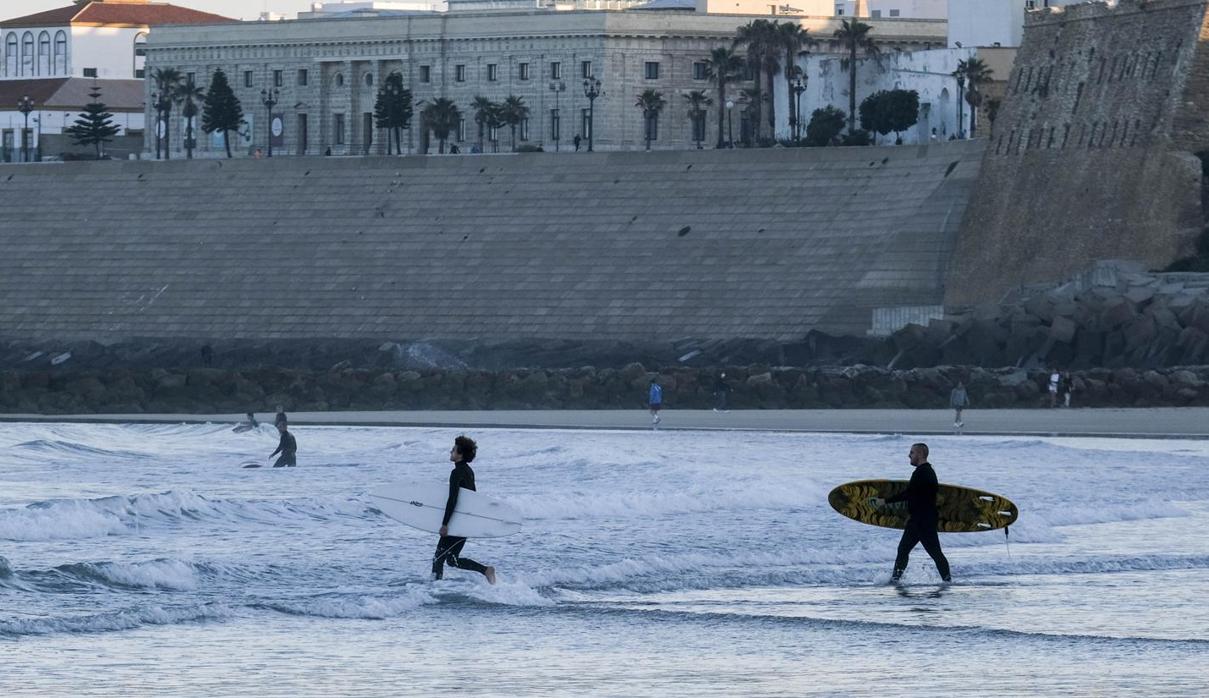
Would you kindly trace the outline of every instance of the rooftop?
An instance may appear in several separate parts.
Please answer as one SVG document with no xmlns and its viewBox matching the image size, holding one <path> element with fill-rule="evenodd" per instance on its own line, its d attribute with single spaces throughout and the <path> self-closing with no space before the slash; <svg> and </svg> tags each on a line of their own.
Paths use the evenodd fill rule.
<svg viewBox="0 0 1209 698">
<path fill-rule="evenodd" d="M 69 25 L 98 26 L 145 26 L 191 24 L 209 24 L 236 21 L 223 16 L 164 3 L 153 3 L 146 0 L 95 0 L 80 5 L 74 4 L 64 7 L 0 21 L 0 28 L 40 27 Z"/>
</svg>

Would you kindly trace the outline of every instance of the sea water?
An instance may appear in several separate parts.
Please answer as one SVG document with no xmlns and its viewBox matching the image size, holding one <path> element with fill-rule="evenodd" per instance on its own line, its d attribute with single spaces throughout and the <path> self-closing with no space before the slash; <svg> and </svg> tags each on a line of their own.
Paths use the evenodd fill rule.
<svg viewBox="0 0 1209 698">
<path fill-rule="evenodd" d="M 497 587 L 475 574 L 449 569 L 443 582 L 429 581 L 434 535 L 406 528 L 376 511 L 364 491 L 397 480 L 447 481 L 452 429 L 297 427 L 298 468 L 242 469 L 246 462 L 266 462 L 277 441 L 272 427 L 237 435 L 226 425 L 5 424 L 0 436 L 0 695 L 616 695 L 918 695 L 957 694 L 1195 695 L 1209 689 L 1209 443 L 1203 441 L 946 437 L 929 440 L 939 480 L 1000 493 L 1016 501 L 1022 514 L 1009 533 L 940 534 L 955 580 L 943 586 L 927 554 L 917 548 L 902 586 L 888 583 L 899 533 L 841 518 L 825 501 L 832 486 L 858 478 L 909 478 L 909 437 L 705 431 L 478 430 L 478 491 L 513 502 L 527 518 L 521 535 L 468 542 L 463 555 L 498 568 Z"/>
</svg>

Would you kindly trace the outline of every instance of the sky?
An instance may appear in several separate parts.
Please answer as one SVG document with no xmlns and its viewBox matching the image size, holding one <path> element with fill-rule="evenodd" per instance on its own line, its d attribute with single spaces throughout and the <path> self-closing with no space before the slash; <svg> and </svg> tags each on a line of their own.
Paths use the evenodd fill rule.
<svg viewBox="0 0 1209 698">
<path fill-rule="evenodd" d="M 163 2 L 236 18 L 252 20 L 256 19 L 262 11 L 268 10 L 275 13 L 285 14 L 292 18 L 297 12 L 309 9 L 312 0 L 151 0 L 155 2 Z M 70 5 L 72 0 L 0 0 L 0 20 L 16 17 Z"/>
</svg>

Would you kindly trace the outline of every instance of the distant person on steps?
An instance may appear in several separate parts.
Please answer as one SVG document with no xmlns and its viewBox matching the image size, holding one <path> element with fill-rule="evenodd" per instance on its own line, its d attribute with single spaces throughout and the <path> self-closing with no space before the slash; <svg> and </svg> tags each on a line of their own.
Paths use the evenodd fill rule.
<svg viewBox="0 0 1209 698">
<path fill-rule="evenodd" d="M 449 492 L 441 527 L 439 531 L 440 536 L 434 556 L 432 566 L 433 580 L 442 580 L 444 567 L 446 562 L 457 568 L 482 573 L 490 584 L 495 584 L 496 579 L 495 567 L 485 566 L 468 558 L 460 557 L 467 538 L 448 535 L 448 526 L 457 505 L 460 489 L 464 488 L 471 491 L 476 491 L 474 473 L 469 464 L 475 459 L 477 452 L 477 444 L 471 439 L 463 435 L 456 438 L 448 459 L 455 464 L 449 478 Z"/>
</svg>

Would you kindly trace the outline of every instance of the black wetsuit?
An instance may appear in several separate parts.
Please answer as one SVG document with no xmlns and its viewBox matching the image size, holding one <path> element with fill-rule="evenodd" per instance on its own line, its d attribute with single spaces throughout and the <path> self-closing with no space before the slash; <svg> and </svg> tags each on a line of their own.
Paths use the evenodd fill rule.
<svg viewBox="0 0 1209 698">
<path fill-rule="evenodd" d="M 894 579 L 901 577 L 908 563 L 910 552 L 920 542 L 934 561 L 941 576 L 946 581 L 950 581 L 950 569 L 949 564 L 941 549 L 937 530 L 938 514 L 936 503 L 938 488 L 938 480 L 930 463 L 925 462 L 915 467 L 908 486 L 902 493 L 886 499 L 887 504 L 906 501 L 909 517 L 898 548 L 893 575 Z"/>
<path fill-rule="evenodd" d="M 458 568 L 486 574 L 486 567 L 475 561 L 461 557 L 461 551 L 467 539 L 463 537 L 443 536 L 439 540 L 433 560 L 432 569 L 434 579 L 443 579 L 443 567 L 446 562 Z M 447 526 L 456 506 L 460 488 L 475 491 L 474 472 L 466 462 L 457 462 L 451 473 L 449 483 L 449 494 L 442 522 L 442 526 Z"/>
<path fill-rule="evenodd" d="M 282 431 L 280 437 L 279 446 L 269 457 L 282 453 L 281 457 L 274 463 L 273 467 L 296 466 L 296 452 L 297 448 L 296 441 L 293 435 L 287 431 Z"/>
</svg>

